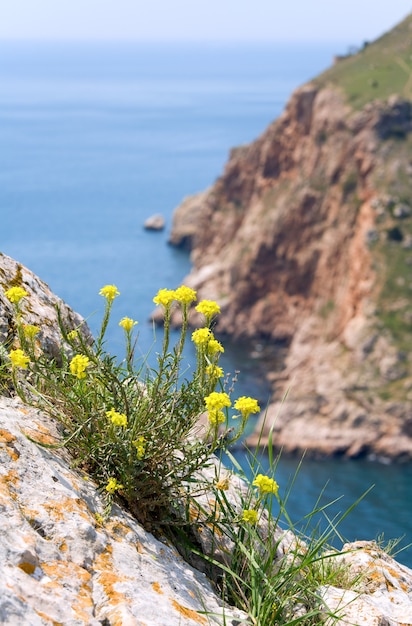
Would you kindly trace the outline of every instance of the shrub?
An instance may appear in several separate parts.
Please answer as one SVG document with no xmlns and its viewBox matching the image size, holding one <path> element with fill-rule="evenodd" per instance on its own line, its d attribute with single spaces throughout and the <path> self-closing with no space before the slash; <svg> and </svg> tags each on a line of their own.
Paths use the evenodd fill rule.
<svg viewBox="0 0 412 626">
<path fill-rule="evenodd" d="M 43 354 L 35 338 L 40 328 L 24 325 L 24 302 L 28 294 L 21 288 L 12 288 L 5 293 L 15 307 L 18 340 L 8 353 L 10 374 L 15 388 L 24 401 L 35 405 L 60 422 L 63 429 L 63 445 L 69 449 L 76 465 L 90 473 L 110 504 L 114 497 L 120 498 L 142 524 L 151 529 L 173 522 L 175 504 L 182 485 L 217 452 L 241 435 L 249 413 L 258 410 L 257 403 L 241 413 L 242 419 L 238 432 L 227 437 L 220 436 L 228 429 L 230 398 L 221 382 L 223 371 L 217 363 L 223 348 L 215 338 L 211 328 L 219 307 L 212 301 L 202 301 L 196 307 L 204 317 L 206 326 L 193 332 L 192 337 L 197 349 L 197 367 L 189 379 L 181 373 L 182 355 L 188 329 L 188 309 L 197 296 L 192 289 L 182 286 L 175 290 L 161 289 L 153 300 L 164 311 L 164 339 L 155 370 L 135 361 L 135 320 L 125 317 L 119 323 L 125 334 L 125 359 L 120 363 L 105 350 L 105 335 L 112 312 L 113 302 L 120 295 L 115 285 L 107 285 L 99 291 L 106 303 L 99 335 L 90 346 L 80 328 L 68 332 L 59 315 L 62 344 L 61 357 L 58 364 Z M 179 341 L 171 349 L 169 332 L 171 313 L 175 307 L 180 307 L 183 321 Z M 204 437 L 193 436 L 200 415 L 208 412 L 208 430 Z"/>
</svg>

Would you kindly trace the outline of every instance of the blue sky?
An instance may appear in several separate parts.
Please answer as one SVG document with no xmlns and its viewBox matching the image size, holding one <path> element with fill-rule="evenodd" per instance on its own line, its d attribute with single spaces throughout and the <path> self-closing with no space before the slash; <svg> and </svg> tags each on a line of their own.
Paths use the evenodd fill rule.
<svg viewBox="0 0 412 626">
<path fill-rule="evenodd" d="M 390 28 L 412 11 L 412 0 L 303 0 L 29 0 L 0 0 L 0 39 L 117 39 L 167 41 L 172 40 L 237 41 L 333 41 L 356 45 L 366 40 L 372 40 Z"/>
</svg>

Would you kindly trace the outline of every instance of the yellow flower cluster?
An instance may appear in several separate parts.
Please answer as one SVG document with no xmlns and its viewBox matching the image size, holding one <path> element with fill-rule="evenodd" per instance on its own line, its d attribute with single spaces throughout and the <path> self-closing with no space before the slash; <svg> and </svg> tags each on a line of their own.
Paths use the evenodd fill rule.
<svg viewBox="0 0 412 626">
<path fill-rule="evenodd" d="M 77 329 L 75 329 L 71 331 L 67 334 L 67 336 L 70 341 L 74 341 L 79 335 L 79 333 Z"/>
<path fill-rule="evenodd" d="M 23 332 L 25 336 L 29 339 L 33 340 L 36 335 L 40 332 L 40 328 L 37 326 L 29 324 L 24 324 L 23 327 Z"/>
<path fill-rule="evenodd" d="M 260 408 L 258 404 L 256 399 L 250 397 L 242 396 L 236 400 L 234 404 L 234 408 L 242 414 L 242 419 L 246 419 L 250 414 L 259 412 Z"/>
<path fill-rule="evenodd" d="M 266 475 L 258 474 L 251 485 L 258 487 L 258 488 L 262 494 L 272 493 L 276 495 L 278 492 L 279 486 L 275 480 L 270 478 Z"/>
<path fill-rule="evenodd" d="M 112 423 L 116 426 L 126 427 L 127 425 L 127 416 L 124 414 L 118 412 L 113 408 L 106 412 L 106 416 L 110 419 Z"/>
<path fill-rule="evenodd" d="M 224 376 L 224 372 L 222 368 L 221 367 L 214 364 L 209 364 L 205 369 L 205 371 L 208 377 L 213 378 L 211 379 L 216 378 L 216 379 Z"/>
<path fill-rule="evenodd" d="M 216 489 L 221 491 L 225 491 L 229 489 L 230 481 L 228 477 L 224 477 L 226 478 L 220 479 L 215 483 L 215 487 Z"/>
<path fill-rule="evenodd" d="M 196 291 L 189 287 L 182 285 L 175 291 L 175 299 L 184 305 L 188 305 L 196 300 Z"/>
<path fill-rule="evenodd" d="M 23 369 L 26 369 L 30 360 L 30 358 L 25 354 L 23 350 L 19 349 L 14 349 L 16 350 L 11 350 L 9 354 L 9 357 L 12 363 L 13 368 L 15 367 L 19 367 Z"/>
<path fill-rule="evenodd" d="M 146 444 L 147 442 L 144 436 L 139 436 L 136 440 L 132 441 L 132 445 L 136 448 L 137 456 L 138 459 L 140 460 L 144 457 L 146 449 Z"/>
<path fill-rule="evenodd" d="M 81 379 L 85 378 L 86 376 L 85 370 L 89 365 L 90 362 L 88 357 L 84 355 L 75 355 L 69 365 L 71 373 L 78 378 Z"/>
<path fill-rule="evenodd" d="M 220 424 L 225 422 L 226 419 L 224 414 L 223 411 L 215 409 L 210 409 L 208 413 L 208 419 L 210 424 L 215 427 Z"/>
<path fill-rule="evenodd" d="M 230 407 L 231 403 L 230 399 L 227 393 L 221 392 L 211 392 L 208 396 L 204 398 L 206 406 L 209 411 L 214 410 L 220 410 L 225 407 Z"/>
<path fill-rule="evenodd" d="M 107 302 L 110 303 L 118 296 L 120 295 L 120 293 L 115 285 L 106 285 L 100 289 L 99 294 L 105 298 L 106 298 Z"/>
<path fill-rule="evenodd" d="M 20 287 L 11 287 L 11 288 L 5 291 L 5 295 L 11 303 L 16 304 L 18 304 L 22 298 L 26 297 L 29 293 L 24 289 Z"/>
<path fill-rule="evenodd" d="M 192 302 L 196 300 L 196 291 L 184 285 L 183 285 L 175 290 L 165 289 L 160 289 L 156 295 L 153 299 L 154 303 L 162 306 L 167 310 L 175 300 L 186 306 Z"/>
<path fill-rule="evenodd" d="M 117 491 L 123 489 L 123 485 L 118 482 L 116 478 L 109 478 L 108 483 L 105 488 L 108 493 L 113 494 Z"/>
<path fill-rule="evenodd" d="M 225 407 L 230 407 L 231 403 L 229 396 L 223 392 L 211 392 L 208 396 L 204 398 L 205 402 L 208 412 L 208 419 L 211 425 L 216 426 L 221 423 L 225 422 L 225 416 L 222 410 Z"/>
<path fill-rule="evenodd" d="M 220 342 L 214 338 L 211 338 L 209 342 L 207 347 L 208 355 L 213 356 L 219 352 L 223 353 L 224 352 L 224 348 Z"/>
<path fill-rule="evenodd" d="M 197 347 L 205 347 L 209 356 L 214 356 L 219 352 L 223 353 L 224 349 L 220 342 L 214 338 L 212 331 L 208 327 L 204 327 L 193 331 L 191 338 Z"/>
<path fill-rule="evenodd" d="M 256 510 L 252 509 L 247 509 L 243 511 L 242 520 L 243 521 L 249 524 L 253 525 L 257 523 L 258 519 L 258 514 Z"/>
<path fill-rule="evenodd" d="M 192 341 L 198 346 L 205 346 L 209 344 L 209 342 L 213 337 L 213 335 L 209 328 L 205 327 L 193 331 L 192 336 Z"/>
<path fill-rule="evenodd" d="M 213 316 L 220 313 L 220 307 L 215 301 L 207 300 L 203 300 L 194 308 L 199 312 L 204 315 L 208 323 L 212 318 Z"/>
<path fill-rule="evenodd" d="M 119 324 L 126 332 L 130 332 L 132 330 L 133 326 L 138 324 L 138 322 L 128 317 L 124 317 L 120 320 Z"/>
<path fill-rule="evenodd" d="M 167 309 L 173 302 L 176 298 L 176 293 L 174 290 L 166 289 L 160 289 L 154 298 L 153 297 L 153 302 L 158 305 L 160 305 Z"/>
</svg>

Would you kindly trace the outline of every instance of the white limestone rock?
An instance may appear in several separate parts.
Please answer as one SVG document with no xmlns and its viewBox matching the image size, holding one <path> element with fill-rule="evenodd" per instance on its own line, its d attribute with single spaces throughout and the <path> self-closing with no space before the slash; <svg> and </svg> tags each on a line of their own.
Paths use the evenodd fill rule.
<svg viewBox="0 0 412 626">
<path fill-rule="evenodd" d="M 21 300 L 20 305 L 23 323 L 39 326 L 40 331 L 36 338 L 40 343 L 43 352 L 53 358 L 59 359 L 62 339 L 59 327 L 56 307 L 59 308 L 63 322 L 68 330 L 79 328 L 87 340 L 92 341 L 91 334 L 83 318 L 75 312 L 61 299 L 56 296 L 44 282 L 28 269 L 7 255 L 0 253 L 0 343 L 9 348 L 17 334 L 14 307 L 3 293 L 11 287 L 18 286 L 26 290 L 28 296 Z"/>
<path fill-rule="evenodd" d="M 240 624 L 246 616 L 239 611 L 229 607 L 224 607 L 205 576 L 187 564 L 173 547 L 156 539 L 142 528 L 129 514 L 117 507 L 106 523 L 99 522 L 99 515 L 103 514 L 104 502 L 92 482 L 71 469 L 64 452 L 42 448 L 29 440 L 24 433 L 45 443 L 56 441 L 56 428 L 44 415 L 23 405 L 19 401 L 0 397 L 0 623 L 6 626 L 40 626 L 60 623 L 69 626 L 95 626 L 103 624 L 107 626 L 190 626 L 214 624 Z"/>
<path fill-rule="evenodd" d="M 341 554 L 335 557 L 337 564 L 343 564 L 347 572 L 357 583 L 353 589 L 348 590 L 327 586 L 321 589 L 321 596 L 326 606 L 332 612 L 339 617 L 338 624 L 345 626 L 361 625 L 370 626 L 407 626 L 412 625 L 412 570 L 396 561 L 387 554 L 373 541 L 357 541 L 344 546 Z M 331 618 L 326 621 L 326 626 L 331 626 L 336 623 L 335 618 Z"/>
</svg>

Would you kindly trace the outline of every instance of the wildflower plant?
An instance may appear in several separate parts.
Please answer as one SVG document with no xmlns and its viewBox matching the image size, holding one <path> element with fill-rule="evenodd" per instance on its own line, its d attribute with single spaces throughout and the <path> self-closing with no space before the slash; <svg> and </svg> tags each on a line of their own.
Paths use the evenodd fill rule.
<svg viewBox="0 0 412 626">
<path fill-rule="evenodd" d="M 345 511 L 330 518 L 327 510 L 334 502 L 322 505 L 320 496 L 303 520 L 293 522 L 288 513 L 288 499 L 299 469 L 288 486 L 280 487 L 274 477 L 280 457 L 274 458 L 270 434 L 268 451 L 270 471 L 263 474 L 257 451 L 249 451 L 249 472 L 244 469 L 228 451 L 226 459 L 226 467 L 232 465 L 233 469 L 221 477 L 222 466 L 216 462 L 217 479 L 206 481 L 204 494 L 191 502 L 188 518 L 193 528 L 197 528 L 202 550 L 192 543 L 190 550 L 205 560 L 208 565 L 205 570 L 220 591 L 225 601 L 242 609 L 248 614 L 251 626 L 293 625 L 318 626 L 324 623 L 333 624 L 338 622 L 338 617 L 326 607 L 322 600 L 320 590 L 325 584 L 355 590 L 358 580 L 336 557 L 343 553 L 331 547 L 334 538 L 342 539 L 337 529 L 339 525 L 368 492 L 363 495 Z M 238 481 L 240 476 L 244 488 L 231 488 L 231 483 Z M 326 520 L 326 527 L 321 530 L 319 518 Z"/>
<path fill-rule="evenodd" d="M 66 329 L 59 315 L 62 346 L 59 364 L 51 360 L 33 343 L 41 328 L 25 324 L 20 302 L 29 295 L 14 288 L 6 294 L 15 309 L 18 329 L 18 340 L 8 354 L 9 369 L 16 389 L 25 401 L 34 404 L 59 420 L 63 428 L 64 445 L 71 451 L 75 464 L 90 473 L 107 499 L 109 508 L 113 498 L 120 498 L 148 529 L 177 523 L 176 503 L 181 494 L 183 485 L 190 481 L 197 470 L 208 463 L 211 456 L 226 448 L 229 441 L 220 436 L 229 426 L 231 399 L 221 386 L 223 371 L 218 364 L 220 350 L 209 349 L 210 341 L 216 341 L 208 325 L 198 331 L 198 336 L 206 338 L 197 344 L 197 366 L 191 377 L 182 374 L 183 351 L 188 328 L 189 310 L 196 300 L 196 291 L 184 285 L 175 290 L 161 289 L 152 300 L 163 309 L 164 326 L 162 347 L 157 355 L 157 365 L 150 369 L 145 360 L 136 362 L 134 348 L 138 338 L 135 334 L 136 320 L 125 316 L 117 323 L 125 332 L 125 358 L 120 362 L 105 350 L 105 335 L 119 291 L 115 285 L 106 285 L 98 293 L 106 300 L 101 326 L 93 343 L 87 341 L 81 329 Z M 180 336 L 174 346 L 170 346 L 170 330 L 171 314 L 179 310 L 182 321 Z M 208 413 L 209 432 L 205 438 L 192 437 L 193 431 L 202 413 Z M 201 301 L 198 306 L 209 325 L 218 312 L 219 306 L 209 301 L 203 306 Z M 241 435 L 240 429 L 232 439 Z"/>
<path fill-rule="evenodd" d="M 203 558 L 224 600 L 247 611 L 251 625 L 291 624 L 320 624 L 325 613 L 316 590 L 323 584 L 333 584 L 339 574 L 333 566 L 333 556 L 321 554 L 339 524 L 357 502 L 342 517 L 331 519 L 327 532 L 315 531 L 309 539 L 306 526 L 303 534 L 297 531 L 287 512 L 287 499 L 274 477 L 279 459 L 274 459 L 271 433 L 268 448 L 270 475 L 260 470 L 257 452 L 252 456 L 250 481 L 227 447 L 241 437 L 250 416 L 261 410 L 256 399 L 243 396 L 232 400 L 234 378 L 230 387 L 218 360 L 224 348 L 214 335 L 212 326 L 221 309 L 212 301 L 200 301 L 195 308 L 204 318 L 204 325 L 190 333 L 196 352 L 196 369 L 187 377 L 187 367 L 182 367 L 184 347 L 188 332 L 189 310 L 196 301 L 196 291 L 184 285 L 175 290 L 160 289 L 152 301 L 163 310 L 163 339 L 155 368 L 135 359 L 136 321 L 124 316 L 118 323 L 125 333 L 125 357 L 120 362 L 105 350 L 105 337 L 115 300 L 120 294 L 115 285 L 106 285 L 99 292 L 106 302 L 100 330 L 92 343 L 81 328 L 66 328 L 58 311 L 62 342 L 60 356 L 55 362 L 43 353 L 37 340 L 42 328 L 25 324 L 21 301 L 29 295 L 21 288 L 11 288 L 5 293 L 15 310 L 17 337 L 6 350 L 0 345 L 0 372 L 2 381 L 7 376 L 23 400 L 41 409 L 61 423 L 63 440 L 53 447 L 67 446 L 74 464 L 93 478 L 107 502 L 107 516 L 114 499 L 120 500 L 147 529 L 167 531 L 190 560 L 194 556 Z M 232 500 L 230 475 L 220 475 L 223 452 L 247 487 L 239 491 L 237 500 Z M 182 319 L 180 335 L 175 345 L 170 345 L 171 316 L 177 311 Z M 204 437 L 195 436 L 200 416 L 207 417 L 207 431 Z M 325 508 L 316 503 L 308 522 Z M 208 551 L 202 548 L 202 538 L 211 537 Z M 232 427 L 232 419 L 240 418 L 236 432 Z M 193 543 L 195 528 L 199 538 Z"/>
</svg>

